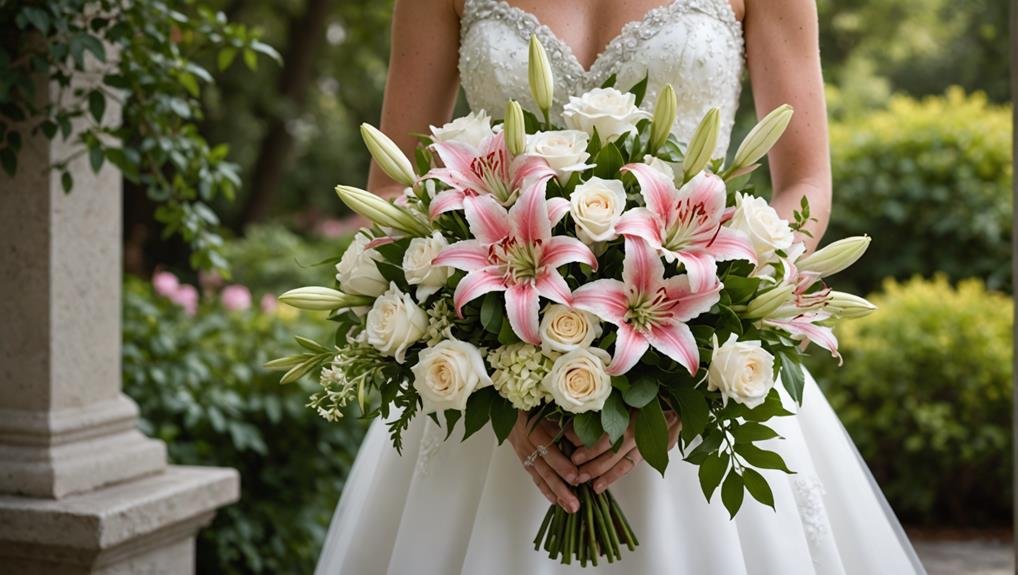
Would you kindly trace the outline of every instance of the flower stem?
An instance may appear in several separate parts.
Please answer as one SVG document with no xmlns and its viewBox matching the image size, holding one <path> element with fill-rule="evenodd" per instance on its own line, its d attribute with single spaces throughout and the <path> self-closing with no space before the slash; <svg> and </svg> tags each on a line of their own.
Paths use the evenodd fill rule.
<svg viewBox="0 0 1018 575">
<path fill-rule="evenodd" d="M 604 492 L 608 497 L 611 508 L 615 515 L 622 525 L 626 540 L 627 545 L 632 552 L 635 548 L 639 543 L 626 517 L 622 511 L 617 501 L 609 491 Z"/>
</svg>

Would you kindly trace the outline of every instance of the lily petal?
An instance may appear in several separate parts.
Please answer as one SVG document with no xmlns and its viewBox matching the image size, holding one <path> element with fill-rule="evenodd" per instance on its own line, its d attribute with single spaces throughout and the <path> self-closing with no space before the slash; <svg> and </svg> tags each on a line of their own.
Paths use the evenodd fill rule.
<svg viewBox="0 0 1018 575">
<path fill-rule="evenodd" d="M 656 251 L 643 240 L 625 236 L 625 255 L 623 263 L 623 282 L 640 293 L 646 294 L 654 291 L 664 272 L 664 266 Z"/>
<path fill-rule="evenodd" d="M 463 199 L 464 213 L 472 233 L 482 244 L 488 245 L 499 242 L 509 234 L 511 229 L 508 213 L 491 194 L 477 195 L 468 195 Z"/>
<path fill-rule="evenodd" d="M 720 299 L 720 292 L 723 286 L 720 282 L 716 281 L 710 289 L 699 291 L 693 291 L 690 286 L 688 275 L 680 275 L 666 279 L 663 284 L 666 296 L 673 305 L 670 311 L 674 320 L 684 322 L 689 321 L 709 311 Z"/>
<path fill-rule="evenodd" d="M 701 205 L 706 215 L 706 219 L 711 222 L 720 221 L 724 214 L 726 203 L 727 192 L 724 181 L 716 175 L 708 172 L 701 172 L 681 188 L 678 193 L 680 200 L 687 200 L 692 205 Z"/>
<path fill-rule="evenodd" d="M 482 243 L 476 240 L 463 240 L 445 248 L 430 263 L 435 266 L 447 266 L 470 272 L 488 266 L 488 251 Z"/>
<path fill-rule="evenodd" d="M 555 268 L 570 262 L 579 262 L 584 263 L 596 270 L 598 266 L 598 261 L 590 248 L 575 238 L 566 236 L 553 236 L 547 240 L 543 247 L 540 265 Z"/>
<path fill-rule="evenodd" d="M 547 206 L 549 218 L 552 227 L 558 224 L 564 216 L 570 209 L 570 201 L 564 198 L 552 198 L 547 200 Z"/>
<path fill-rule="evenodd" d="M 509 219 L 512 223 L 514 234 L 521 241 L 527 243 L 534 243 L 539 240 L 543 241 L 551 237 L 551 226 L 546 199 L 546 194 L 545 182 L 538 180 L 528 185 L 522 192 L 518 200 L 509 211 Z"/>
<path fill-rule="evenodd" d="M 794 337 L 805 338 L 830 352 L 832 356 L 839 360 L 839 365 L 843 362 L 838 349 L 838 342 L 832 328 L 813 324 L 812 322 L 828 318 L 828 314 L 814 313 L 816 314 L 806 314 L 790 320 L 768 320 L 763 323 L 786 331 Z"/>
<path fill-rule="evenodd" d="M 538 181 L 545 182 L 555 175 L 555 171 L 550 167 L 545 159 L 539 156 L 525 155 L 521 156 L 517 156 L 512 162 L 510 169 L 512 176 L 512 184 L 514 188 L 522 188 L 532 182 Z"/>
<path fill-rule="evenodd" d="M 654 214 L 649 210 L 645 208 L 633 208 L 623 214 L 615 225 L 615 231 L 621 235 L 642 238 L 656 248 L 660 247 L 662 243 L 659 224 Z"/>
<path fill-rule="evenodd" d="M 671 358 L 687 369 L 691 375 L 695 375 L 699 368 L 699 351 L 692 332 L 686 324 L 681 322 L 675 322 L 669 325 L 660 325 L 653 326 L 647 335 L 650 345 L 667 356 Z"/>
<path fill-rule="evenodd" d="M 432 200 L 429 207 L 429 216 L 432 221 L 440 215 L 446 212 L 461 209 L 463 208 L 464 193 L 456 189 L 450 189 L 438 193 Z"/>
<path fill-rule="evenodd" d="M 649 343 L 647 339 L 628 324 L 622 323 L 618 328 L 613 359 L 605 371 L 610 375 L 621 375 L 629 371 L 642 357 L 649 347 Z"/>
<path fill-rule="evenodd" d="M 533 345 L 540 345 L 541 341 L 539 330 L 539 306 L 537 289 L 531 283 L 524 283 L 510 287 L 505 293 L 507 315 L 512 329 L 520 339 Z"/>
<path fill-rule="evenodd" d="M 470 301 L 489 292 L 506 290 L 504 279 L 494 268 L 485 268 L 470 272 L 460 281 L 454 293 L 453 300 L 455 310 L 458 317 L 462 318 L 462 307 Z"/>
<path fill-rule="evenodd" d="M 707 249 L 717 261 L 744 260 L 757 264 L 757 255 L 749 239 L 743 232 L 722 226 L 718 231 L 716 237 L 707 245 Z"/>
<path fill-rule="evenodd" d="M 623 324 L 625 315 L 628 309 L 628 303 L 626 287 L 623 283 L 612 279 L 601 279 L 585 284 L 574 291 L 572 295 L 572 306 L 591 313 L 615 325 Z"/>
<path fill-rule="evenodd" d="M 697 251 L 688 250 L 677 253 L 678 259 L 682 262 L 689 277 L 690 286 L 693 291 L 702 291 L 709 290 L 717 281 L 717 269 L 716 262 L 713 256 L 703 251 Z"/>
<path fill-rule="evenodd" d="M 537 278 L 535 286 L 540 295 L 554 302 L 567 305 L 571 304 L 572 300 L 572 293 L 566 281 L 558 271 L 552 268 Z"/>
<path fill-rule="evenodd" d="M 476 150 L 469 146 L 460 142 L 452 141 L 436 142 L 430 147 L 437 153 L 445 168 L 446 173 L 458 172 L 461 173 L 471 173 L 471 164 L 476 156 Z M 428 177 L 434 177 L 444 180 L 439 170 L 432 170 L 437 175 L 431 176 L 430 171 Z"/>
<path fill-rule="evenodd" d="M 647 207 L 652 212 L 663 215 L 673 210 L 677 194 L 674 183 L 657 170 L 644 163 L 630 163 L 621 168 L 621 172 L 632 172 L 638 182 Z"/>
</svg>

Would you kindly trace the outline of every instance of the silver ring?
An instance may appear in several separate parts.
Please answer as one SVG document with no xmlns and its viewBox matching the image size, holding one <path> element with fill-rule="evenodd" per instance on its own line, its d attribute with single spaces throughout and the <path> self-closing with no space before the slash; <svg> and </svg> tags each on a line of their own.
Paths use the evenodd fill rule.
<svg viewBox="0 0 1018 575">
<path fill-rule="evenodd" d="M 632 451 L 628 452 L 624 455 L 624 459 L 628 460 L 631 463 L 635 465 L 635 461 L 632 457 Z"/>
<path fill-rule="evenodd" d="M 547 447 L 543 445 L 538 445 L 533 453 L 527 456 L 523 463 L 524 467 L 530 467 L 534 466 L 537 459 L 539 457 L 543 458 L 548 452 Z"/>
</svg>

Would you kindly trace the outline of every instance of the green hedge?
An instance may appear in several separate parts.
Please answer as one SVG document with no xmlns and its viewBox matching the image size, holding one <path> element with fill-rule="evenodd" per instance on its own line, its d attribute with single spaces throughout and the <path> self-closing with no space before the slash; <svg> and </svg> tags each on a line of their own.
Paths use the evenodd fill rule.
<svg viewBox="0 0 1018 575">
<path fill-rule="evenodd" d="M 932 280 L 914 279 L 904 283 L 888 280 L 882 292 L 870 298 L 881 310 L 866 318 L 847 322 L 837 331 L 845 361 L 841 369 L 827 361 L 815 361 L 814 372 L 898 514 L 907 522 L 969 525 L 1010 522 L 1012 501 L 1011 452 L 1012 300 L 1003 294 L 986 291 L 979 280 L 964 280 L 955 288 L 942 276 Z"/>
<path fill-rule="evenodd" d="M 839 289 L 850 288 L 863 293 L 876 289 L 884 277 L 908 278 L 915 274 L 927 276 L 943 271 L 952 280 L 981 276 L 991 289 L 1011 291 L 1010 258 L 1012 198 L 1011 107 L 989 105 L 982 94 L 964 95 L 960 89 L 951 89 L 943 96 L 919 101 L 902 96 L 893 97 L 887 109 L 830 124 L 834 193 L 834 205 L 828 239 L 867 233 L 875 239 L 863 260 L 837 278 Z"/>
<path fill-rule="evenodd" d="M 290 332 L 319 335 L 310 321 L 301 331 L 301 319 L 289 308 L 281 307 L 278 312 L 266 313 L 252 309 L 230 312 L 207 294 L 194 316 L 188 316 L 183 309 L 154 294 L 148 283 L 129 278 L 124 285 L 123 352 L 124 389 L 141 406 L 143 432 L 167 442 L 170 458 L 174 463 L 225 466 L 241 471 L 241 502 L 220 510 L 213 525 L 199 533 L 198 566 L 201 573 L 311 573 L 343 483 L 363 433 L 363 425 L 355 420 L 336 425 L 325 422 L 304 405 L 317 384 L 311 380 L 281 388 L 277 374 L 259 368 L 267 360 L 294 351 Z"/>
</svg>

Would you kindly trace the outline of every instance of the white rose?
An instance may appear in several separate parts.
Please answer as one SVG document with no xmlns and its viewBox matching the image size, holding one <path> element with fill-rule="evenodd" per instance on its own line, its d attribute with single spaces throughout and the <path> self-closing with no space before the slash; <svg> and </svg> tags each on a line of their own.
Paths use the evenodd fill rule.
<svg viewBox="0 0 1018 575">
<path fill-rule="evenodd" d="M 583 171 L 593 166 L 585 163 L 590 157 L 586 150 L 588 143 L 588 134 L 578 130 L 562 130 L 541 132 L 528 136 L 525 150 L 527 154 L 538 156 L 546 160 L 549 166 L 554 170 L 559 181 L 564 183 L 570 177 L 571 173 Z"/>
<path fill-rule="evenodd" d="M 544 311 L 539 330 L 542 350 L 546 355 L 552 352 L 568 352 L 576 349 L 589 347 L 594 340 L 601 335 L 602 330 L 598 318 L 590 313 L 559 304 L 551 304 Z"/>
<path fill-rule="evenodd" d="M 377 298 L 367 315 L 365 331 L 366 341 L 384 355 L 394 357 L 398 363 L 404 363 L 406 350 L 424 336 L 428 326 L 428 315 L 413 300 L 409 294 L 403 294 L 393 282 L 387 292 Z"/>
<path fill-rule="evenodd" d="M 431 237 L 415 238 L 411 240 L 403 258 L 402 266 L 407 282 L 412 285 L 417 285 L 416 296 L 419 301 L 423 301 L 442 287 L 453 273 L 452 267 L 432 265 L 432 261 L 444 248 L 448 247 L 448 242 L 439 231 L 434 231 Z"/>
<path fill-rule="evenodd" d="M 610 240 L 616 238 L 615 226 L 625 209 L 626 195 L 622 182 L 618 180 L 607 180 L 592 176 L 590 180 L 576 186 L 570 197 L 570 213 L 577 226 L 577 237 L 587 244 Z"/>
<path fill-rule="evenodd" d="M 779 250 L 787 252 L 794 242 L 794 233 L 787 221 L 783 220 L 773 208 L 762 198 L 747 194 L 738 193 L 736 197 L 736 210 L 728 225 L 732 228 L 743 232 L 749 237 L 761 264 L 768 262 L 775 261 L 775 252 Z"/>
<path fill-rule="evenodd" d="M 422 398 L 424 414 L 448 409 L 465 410 L 468 398 L 475 390 L 492 384 L 491 380 L 486 371 L 482 355 L 476 347 L 468 343 L 456 340 L 445 340 L 420 352 L 418 363 L 411 368 L 414 375 L 413 385 Z"/>
<path fill-rule="evenodd" d="M 612 391 L 611 377 L 604 371 L 611 358 L 607 352 L 598 348 L 581 348 L 569 352 L 557 358 L 551 370 L 544 380 L 544 386 L 561 408 L 572 413 L 581 413 L 589 411 L 599 411 Z"/>
<path fill-rule="evenodd" d="M 494 134 L 490 124 L 490 118 L 483 109 L 458 118 L 440 127 L 430 126 L 433 138 L 437 142 L 455 141 L 472 147 L 476 149 L 481 147 L 484 142 Z"/>
<path fill-rule="evenodd" d="M 358 232 L 336 266 L 337 273 L 336 277 L 342 290 L 346 293 L 375 297 L 385 292 L 388 287 L 388 283 L 378 269 L 375 262 L 384 260 L 375 249 L 365 249 L 370 241 L 370 237 Z"/>
<path fill-rule="evenodd" d="M 671 181 L 675 181 L 675 173 L 673 167 L 667 162 L 657 157 L 648 154 L 644 156 L 644 163 L 656 170 L 666 177 Z"/>
<path fill-rule="evenodd" d="M 643 119 L 651 119 L 651 114 L 638 108 L 635 102 L 635 94 L 625 93 L 613 88 L 596 88 L 578 97 L 571 95 L 563 110 L 563 118 L 567 127 L 593 134 L 595 127 L 601 142 L 610 142 L 625 134 L 635 131 L 637 123 Z"/>
<path fill-rule="evenodd" d="M 774 357 L 763 348 L 760 341 L 737 341 L 737 336 L 733 333 L 724 344 L 719 346 L 715 335 L 711 362 L 708 372 L 708 390 L 720 390 L 725 406 L 729 399 L 752 408 L 762 404 L 775 382 L 773 375 Z"/>
</svg>

